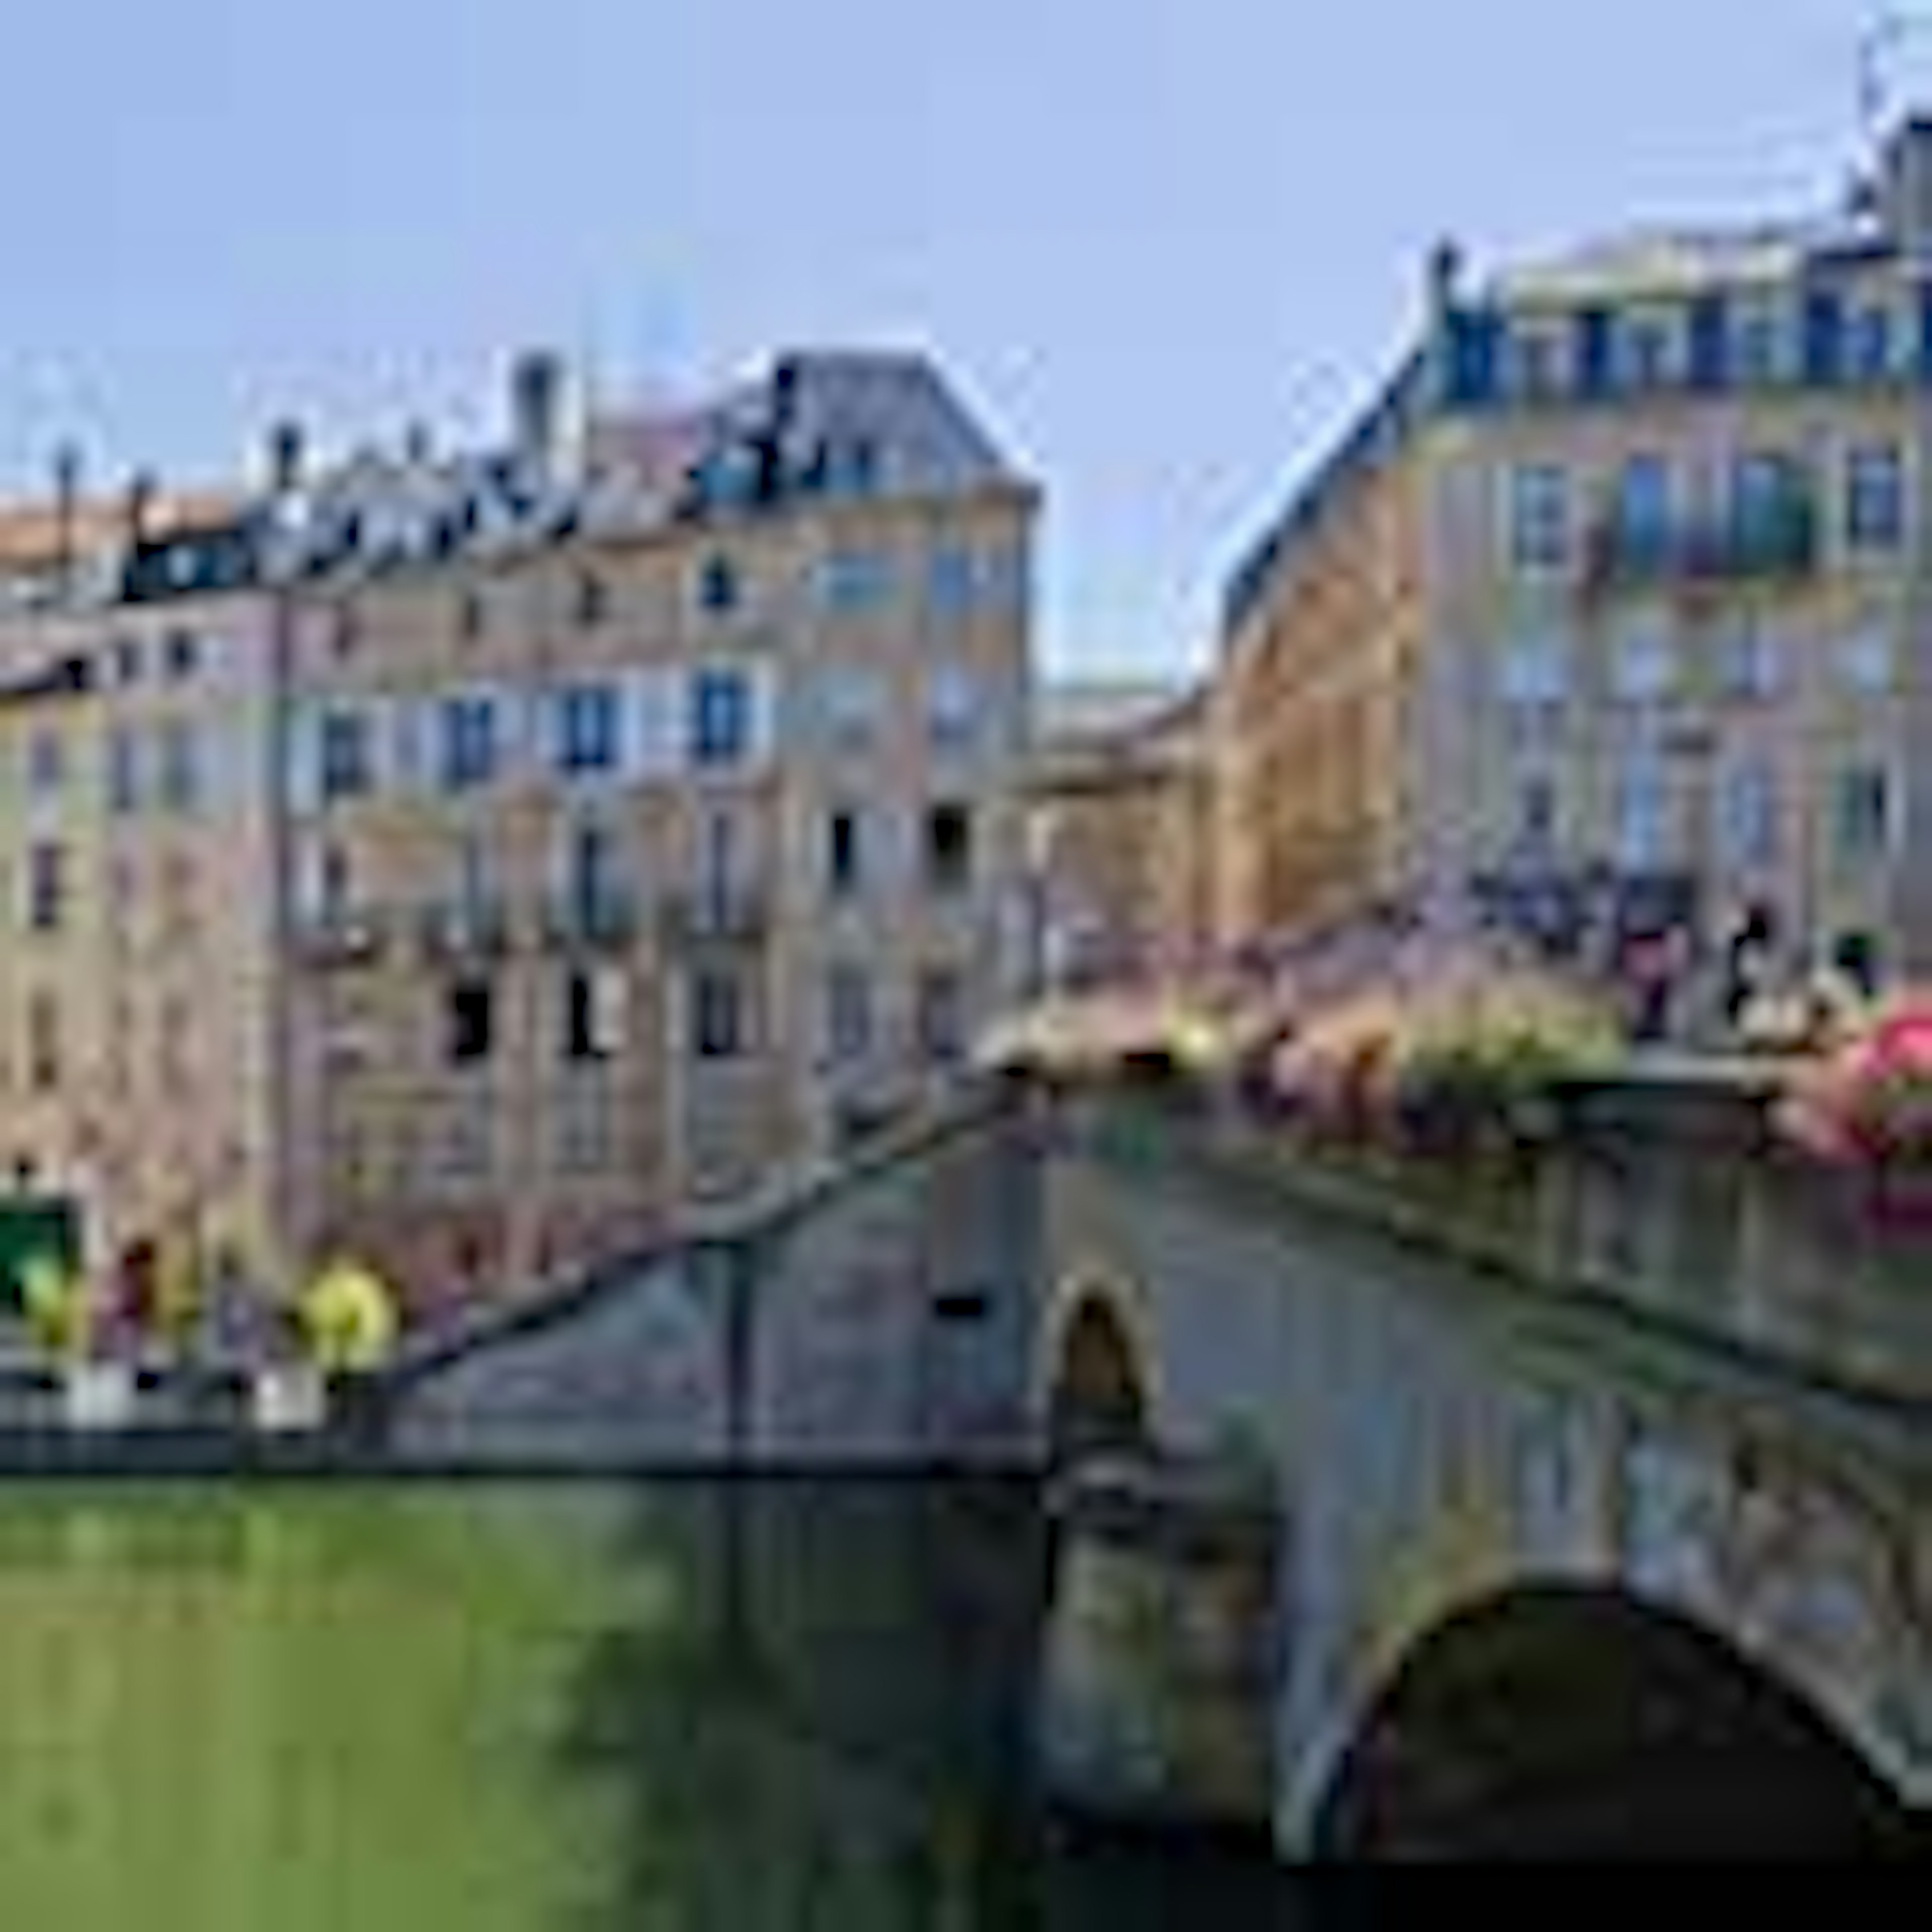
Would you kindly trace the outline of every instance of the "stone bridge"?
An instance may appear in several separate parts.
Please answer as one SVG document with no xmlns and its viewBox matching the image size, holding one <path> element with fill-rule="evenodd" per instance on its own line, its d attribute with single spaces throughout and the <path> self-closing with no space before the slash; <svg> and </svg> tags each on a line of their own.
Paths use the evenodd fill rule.
<svg viewBox="0 0 1932 1932">
<path fill-rule="evenodd" d="M 1188 1466 L 1247 1470 L 1274 1517 L 1268 1772 L 1276 1843 L 1295 1854 L 1530 1847 L 1811 1850 L 1913 1844 L 1932 1774 L 1932 1238 L 1880 1232 L 1864 1201 L 1782 1159 L 1766 1133 L 1761 1097 L 1724 1084 L 1677 1081 L 1580 1094 L 1555 1150 L 1486 1165 L 1303 1146 L 1237 1111 L 1128 1094 L 1084 1098 L 1059 1109 L 1044 1170 L 1042 1242 L 1050 1284 L 1037 1352 L 1034 1404 L 1066 1453 L 1136 1448 Z M 1142 1708 L 1142 1798 L 1186 1804 L 1187 1753 Z M 1125 1613 L 1102 1592 L 1075 1614 L 1074 1654 L 1119 1641 Z M 1160 1702 L 1130 1672 L 1114 1700 Z"/>
<path fill-rule="evenodd" d="M 1556 1145 L 1534 1157 L 1430 1160 L 1300 1144 L 1230 1103 L 1126 1088 L 1060 1096 L 1002 1089 L 664 1255 L 403 1370 L 386 1453 L 398 1465 L 1026 1466 L 1139 1468 L 1175 1498 L 1154 1513 L 1184 1520 L 1222 1480 L 1267 1526 L 1258 1600 L 1144 1590 L 1079 1557 L 1078 1508 L 1063 1544 L 1048 1649 L 1072 1684 L 1076 1772 L 1157 1812 L 1259 1810 L 1286 1852 L 1378 1853 L 1532 1842 L 1802 1848 L 1914 1842 L 1932 1772 L 1932 1237 L 1882 1234 L 1865 1202 L 1786 1159 L 1766 1136 L 1760 1096 L 1682 1078 L 1578 1093 Z M 1231 1784 L 1203 1774 L 1186 1726 L 1234 1683 L 1258 1745 Z M 1262 1659 L 1246 1679 L 1213 1662 L 1240 1652 Z"/>
</svg>

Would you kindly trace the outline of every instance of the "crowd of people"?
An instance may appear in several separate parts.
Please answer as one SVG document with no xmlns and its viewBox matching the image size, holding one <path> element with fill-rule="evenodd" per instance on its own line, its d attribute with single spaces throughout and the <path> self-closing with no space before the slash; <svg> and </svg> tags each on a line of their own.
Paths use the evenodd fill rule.
<svg viewBox="0 0 1932 1932">
<path fill-rule="evenodd" d="M 218 1256 L 206 1267 L 144 1244 L 125 1253 L 115 1267 L 91 1271 L 49 1251 L 29 1258 L 20 1271 L 20 1307 L 30 1345 L 46 1358 L 64 1363 L 117 1362 L 135 1367 L 198 1366 L 251 1375 L 282 1365 L 306 1364 L 327 1374 L 364 1373 L 380 1367 L 393 1354 L 400 1329 L 399 1298 L 377 1273 L 345 1258 L 330 1258 L 286 1295 L 268 1294 L 230 1256 Z"/>
</svg>

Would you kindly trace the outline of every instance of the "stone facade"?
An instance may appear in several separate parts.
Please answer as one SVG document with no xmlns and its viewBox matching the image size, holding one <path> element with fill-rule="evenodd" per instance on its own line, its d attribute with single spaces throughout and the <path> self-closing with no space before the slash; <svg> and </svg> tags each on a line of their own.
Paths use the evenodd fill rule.
<svg viewBox="0 0 1932 1932">
<path fill-rule="evenodd" d="M 1927 353 L 1918 200 L 1890 188 L 1923 174 L 1932 130 L 1912 122 L 1877 157 L 1877 188 L 1858 209 L 1815 221 L 1641 236 L 1479 278 L 1447 246 L 1432 257 L 1415 348 L 1244 562 L 1228 590 L 1216 692 L 1218 836 L 1226 940 L 1347 916 L 1393 894 L 1426 904 L 1449 923 L 1493 920 L 1608 963 L 1627 942 L 1677 928 L 1707 962 L 1749 928 L 1784 968 L 1834 962 L 1868 980 L 1924 971 L 1932 958 L 1932 819 L 1910 776 L 1923 766 Z"/>
</svg>

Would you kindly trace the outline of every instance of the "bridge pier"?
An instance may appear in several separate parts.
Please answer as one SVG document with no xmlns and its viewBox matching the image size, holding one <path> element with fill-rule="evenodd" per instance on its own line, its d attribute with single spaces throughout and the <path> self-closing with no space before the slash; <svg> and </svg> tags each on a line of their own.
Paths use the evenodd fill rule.
<svg viewBox="0 0 1932 1932">
<path fill-rule="evenodd" d="M 1271 1498 L 1247 1471 L 1209 1461 L 1178 1463 L 1132 1454 L 1086 1458 L 1058 1480 L 1051 1498 L 1054 1553 L 1037 1723 L 1042 1780 L 1051 1800 L 1071 1812 L 1141 1827 L 1264 1834 L 1272 1828 L 1275 1789 L 1274 1712 L 1280 1660 L 1275 1574 L 1279 1529 Z"/>
</svg>

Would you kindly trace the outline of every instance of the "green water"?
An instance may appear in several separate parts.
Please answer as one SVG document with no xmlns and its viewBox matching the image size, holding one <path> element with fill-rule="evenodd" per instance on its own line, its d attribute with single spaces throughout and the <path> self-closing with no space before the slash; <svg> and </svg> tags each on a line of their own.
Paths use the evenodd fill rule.
<svg viewBox="0 0 1932 1932">
<path fill-rule="evenodd" d="M 646 1932 L 646 1928 L 928 1928 L 943 1932 L 1122 1922 L 1094 1862 L 1050 1852 L 1038 1828 L 1024 1768 L 1038 1541 L 1023 1498 L 904 1487 L 315 1485 L 282 1487 L 14 1486 L 0 1506 L 0 1923 L 86 1932 Z"/>
</svg>

